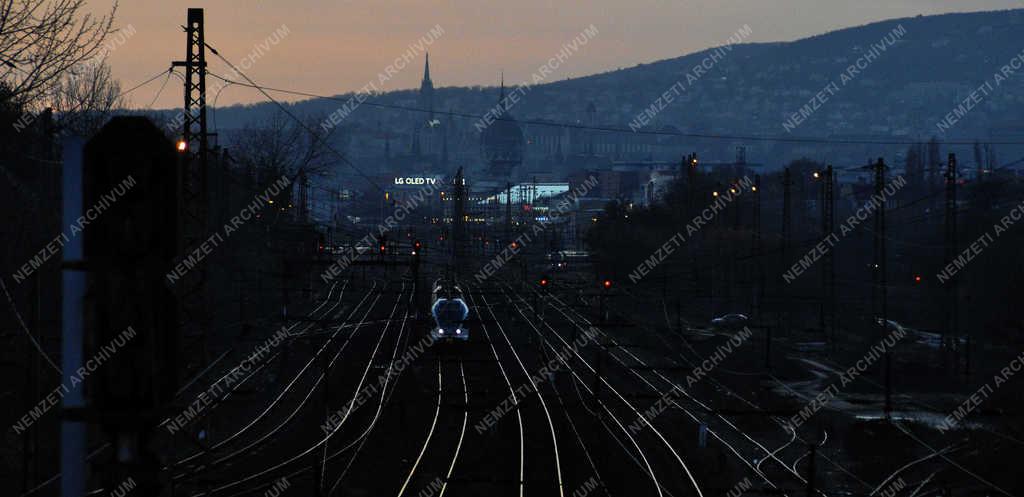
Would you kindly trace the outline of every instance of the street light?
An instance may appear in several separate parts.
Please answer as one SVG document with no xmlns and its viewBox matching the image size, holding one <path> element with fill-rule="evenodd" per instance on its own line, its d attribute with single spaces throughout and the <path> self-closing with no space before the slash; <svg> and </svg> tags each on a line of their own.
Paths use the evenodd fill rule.
<svg viewBox="0 0 1024 497">
<path fill-rule="evenodd" d="M 183 139 L 179 139 L 176 144 L 176 148 L 178 152 L 182 153 L 186 152 L 188 148 L 188 143 Z"/>
</svg>

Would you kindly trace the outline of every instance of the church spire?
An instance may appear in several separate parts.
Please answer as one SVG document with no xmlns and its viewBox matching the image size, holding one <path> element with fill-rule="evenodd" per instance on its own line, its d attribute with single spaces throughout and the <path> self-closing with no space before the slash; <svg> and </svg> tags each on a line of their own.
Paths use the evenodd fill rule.
<svg viewBox="0 0 1024 497">
<path fill-rule="evenodd" d="M 430 75 L 429 56 L 429 52 L 426 52 L 423 81 L 426 82 L 430 82 Z"/>
<path fill-rule="evenodd" d="M 427 120 L 428 122 L 434 119 L 434 86 L 430 78 L 429 53 L 427 53 L 424 68 L 424 73 L 419 95 L 419 107 L 427 111 Z"/>
<path fill-rule="evenodd" d="M 505 110 L 505 89 L 504 84 L 503 69 L 500 74 L 500 88 L 499 105 Z"/>
</svg>

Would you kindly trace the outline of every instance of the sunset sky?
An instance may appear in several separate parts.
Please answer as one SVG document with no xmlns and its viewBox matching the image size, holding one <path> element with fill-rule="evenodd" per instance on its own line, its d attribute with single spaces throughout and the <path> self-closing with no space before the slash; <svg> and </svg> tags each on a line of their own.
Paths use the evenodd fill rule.
<svg viewBox="0 0 1024 497">
<path fill-rule="evenodd" d="M 580 76 L 677 56 L 721 44 L 745 24 L 753 30 L 748 41 L 785 41 L 879 20 L 914 15 L 1024 7 L 1022 0 L 645 0 L 523 0 L 499 2 L 491 0 L 418 1 L 414 0 L 217 0 L 122 0 L 115 24 L 122 28 L 131 26 L 135 33 L 111 52 L 110 63 L 125 89 L 167 68 L 171 60 L 183 58 L 185 38 L 179 26 L 185 22 L 186 7 L 206 8 L 207 41 L 228 58 L 238 63 L 283 25 L 290 32 L 254 63 L 246 73 L 260 84 L 324 94 L 335 94 L 360 89 L 438 24 L 445 32 L 430 45 L 432 76 L 436 86 L 494 85 L 502 69 L 509 84 L 524 81 L 567 43 L 593 23 L 599 34 L 561 65 L 552 80 Z M 383 90 L 419 87 L 423 54 L 417 53 L 417 59 L 390 79 Z M 231 86 L 219 97 L 218 106 L 262 101 L 262 96 L 253 90 Z M 175 78 L 156 102 L 156 108 L 181 106 L 181 85 Z M 148 106 L 160 85 L 160 80 L 130 96 L 133 106 Z M 211 57 L 209 70 L 221 74 L 229 72 L 222 62 Z M 109 8 L 110 0 L 89 0 L 92 10 Z"/>
</svg>

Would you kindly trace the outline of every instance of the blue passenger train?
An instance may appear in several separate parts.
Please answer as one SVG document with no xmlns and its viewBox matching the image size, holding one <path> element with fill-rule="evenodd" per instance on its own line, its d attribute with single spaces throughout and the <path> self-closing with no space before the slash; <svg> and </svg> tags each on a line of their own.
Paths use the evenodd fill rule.
<svg viewBox="0 0 1024 497">
<path fill-rule="evenodd" d="M 435 325 L 430 334 L 435 340 L 452 341 L 465 341 L 469 339 L 469 331 L 464 324 L 469 314 L 469 309 L 458 286 L 446 281 L 439 280 L 433 286 L 431 312 Z"/>
</svg>

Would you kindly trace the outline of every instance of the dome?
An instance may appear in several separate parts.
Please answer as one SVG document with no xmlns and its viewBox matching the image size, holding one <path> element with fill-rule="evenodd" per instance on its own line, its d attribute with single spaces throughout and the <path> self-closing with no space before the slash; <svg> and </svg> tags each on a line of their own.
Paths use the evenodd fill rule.
<svg viewBox="0 0 1024 497">
<path fill-rule="evenodd" d="M 481 153 L 492 174 L 507 176 L 511 175 L 511 170 L 522 163 L 525 139 L 523 131 L 510 112 L 506 101 L 503 75 L 497 107 L 501 111 L 496 119 L 489 124 L 481 133 Z"/>
<path fill-rule="evenodd" d="M 507 163 L 513 167 L 522 161 L 524 141 L 523 131 L 511 115 L 506 113 L 502 118 L 491 123 L 481 134 L 481 144 L 483 157 L 489 164 Z"/>
</svg>

